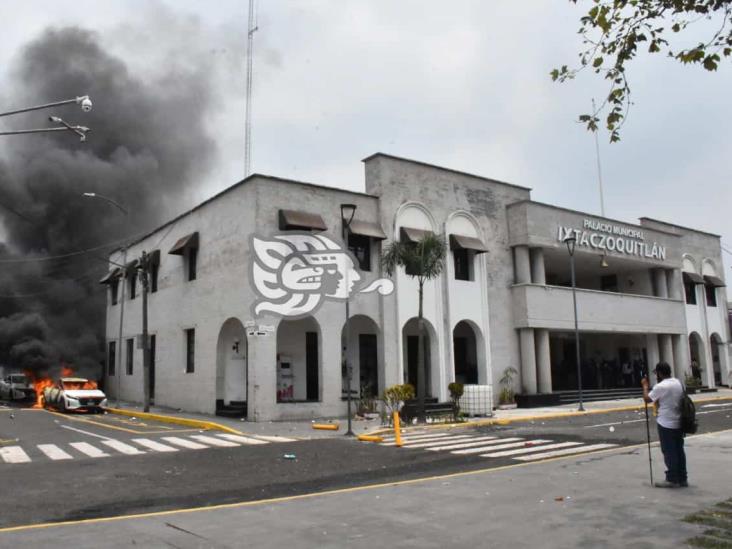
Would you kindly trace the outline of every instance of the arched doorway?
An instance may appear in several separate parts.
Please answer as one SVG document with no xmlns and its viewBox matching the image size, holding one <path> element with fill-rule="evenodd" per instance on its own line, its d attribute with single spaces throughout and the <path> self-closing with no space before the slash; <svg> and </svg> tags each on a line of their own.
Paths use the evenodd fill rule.
<svg viewBox="0 0 732 549">
<path fill-rule="evenodd" d="M 712 369 L 715 386 L 720 386 L 722 383 L 722 372 L 720 356 L 720 352 L 726 352 L 723 346 L 721 337 L 717 333 L 713 333 L 710 338 L 710 348 L 712 360 Z"/>
<path fill-rule="evenodd" d="M 347 375 L 345 359 L 345 351 L 348 347 L 349 360 L 352 370 L 351 390 L 353 398 L 376 399 L 383 389 L 380 384 L 381 378 L 379 360 L 378 361 L 380 344 L 379 329 L 377 325 L 370 317 L 363 315 L 355 315 L 348 320 L 348 331 L 345 325 L 342 331 L 342 348 L 344 352 L 342 358 L 342 395 L 347 397 Z"/>
<path fill-rule="evenodd" d="M 464 320 L 457 323 L 453 331 L 453 352 L 455 381 L 464 384 L 479 384 L 479 363 L 482 357 L 479 348 L 480 338 L 472 324 Z"/>
<path fill-rule="evenodd" d="M 247 413 L 247 341 L 243 325 L 237 318 L 230 318 L 224 322 L 220 330 L 217 345 L 216 384 L 216 411 L 218 415 L 246 417 Z"/>
<path fill-rule="evenodd" d="M 296 320 L 283 320 L 279 325 L 277 331 L 277 403 L 296 402 L 316 402 L 321 400 L 321 373 L 320 328 L 318 322 L 311 316 Z"/>
<path fill-rule="evenodd" d="M 693 376 L 697 378 L 704 385 L 709 385 L 709 380 L 706 362 L 706 355 L 703 341 L 700 335 L 696 332 L 692 332 L 689 336 L 690 366 Z"/>
<path fill-rule="evenodd" d="M 404 381 L 411 384 L 417 389 L 419 322 L 417 318 L 412 318 L 404 324 L 402 331 L 403 347 Z M 436 332 L 429 320 L 423 319 L 424 332 L 423 337 L 425 368 L 425 396 L 430 397 L 435 393 L 440 393 L 437 388 L 438 378 L 435 366 L 439 364 Z"/>
</svg>

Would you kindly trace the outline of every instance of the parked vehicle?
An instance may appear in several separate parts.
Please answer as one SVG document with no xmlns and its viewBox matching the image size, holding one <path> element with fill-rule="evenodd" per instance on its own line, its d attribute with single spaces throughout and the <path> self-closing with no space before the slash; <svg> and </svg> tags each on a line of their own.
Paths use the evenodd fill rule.
<svg viewBox="0 0 732 549">
<path fill-rule="evenodd" d="M 0 399 L 9 400 L 30 400 L 35 399 L 35 391 L 31 382 L 24 374 L 9 374 L 0 380 Z"/>
<path fill-rule="evenodd" d="M 44 388 L 42 396 L 42 403 L 45 408 L 52 408 L 61 411 L 83 410 L 95 412 L 102 411 L 107 405 L 107 400 L 105 394 L 100 390 L 96 388 L 96 383 L 83 378 L 77 378 L 65 377 L 59 379 L 56 383 L 51 386 Z"/>
</svg>

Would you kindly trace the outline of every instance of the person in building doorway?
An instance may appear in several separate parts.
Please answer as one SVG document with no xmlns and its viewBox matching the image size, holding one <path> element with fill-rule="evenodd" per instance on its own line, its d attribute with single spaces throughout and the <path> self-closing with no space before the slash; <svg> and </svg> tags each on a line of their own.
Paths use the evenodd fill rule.
<svg viewBox="0 0 732 549">
<path fill-rule="evenodd" d="M 622 365 L 623 387 L 632 387 L 633 381 L 633 369 L 629 361 L 625 361 Z"/>
<path fill-rule="evenodd" d="M 656 482 L 655 487 L 671 488 L 684 487 L 688 486 L 687 477 L 686 460 L 684 448 L 684 436 L 681 426 L 681 404 L 684 393 L 683 387 L 680 381 L 672 376 L 669 364 L 660 361 L 654 370 L 658 380 L 657 384 L 649 392 L 649 381 L 645 377 L 641 380 L 644 402 L 653 403 L 657 411 L 657 426 L 660 444 L 666 467 L 666 480 L 662 482 Z"/>
</svg>

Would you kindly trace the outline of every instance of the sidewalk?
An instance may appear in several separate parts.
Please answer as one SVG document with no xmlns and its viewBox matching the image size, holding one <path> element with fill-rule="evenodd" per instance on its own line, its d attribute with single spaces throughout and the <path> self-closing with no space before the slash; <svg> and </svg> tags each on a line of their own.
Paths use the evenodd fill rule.
<svg viewBox="0 0 732 549">
<path fill-rule="evenodd" d="M 241 432 L 256 435 L 293 437 L 303 439 L 332 438 L 342 436 L 346 432 L 347 424 L 345 418 L 319 418 L 315 420 L 273 421 L 254 422 L 210 415 L 184 412 L 160 406 L 151 406 L 150 413 L 216 423 Z M 492 417 L 469 418 L 466 422 L 458 424 L 446 423 L 435 423 L 430 426 L 436 428 L 466 427 L 489 424 L 505 424 L 526 421 L 539 421 L 585 414 L 600 414 L 621 411 L 643 410 L 643 403 L 640 398 L 588 402 L 584 404 L 586 412 L 577 412 L 578 404 L 570 404 L 538 408 L 518 408 L 510 410 L 494 410 Z M 355 434 L 378 433 L 385 430 L 379 419 L 368 420 L 354 419 L 351 425 Z M 695 402 L 704 403 L 724 399 L 732 399 L 732 389 L 719 388 L 717 392 L 690 395 Z M 316 430 L 312 428 L 312 423 L 326 423 L 328 422 L 338 423 L 340 427 L 337 431 Z M 141 412 L 142 408 L 140 404 L 121 402 L 119 408 L 135 412 Z"/>
</svg>

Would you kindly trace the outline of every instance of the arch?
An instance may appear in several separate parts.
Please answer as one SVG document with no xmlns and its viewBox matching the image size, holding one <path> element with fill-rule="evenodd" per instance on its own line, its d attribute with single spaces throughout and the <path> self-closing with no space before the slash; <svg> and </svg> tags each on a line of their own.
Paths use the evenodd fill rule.
<svg viewBox="0 0 732 549">
<path fill-rule="evenodd" d="M 461 320 L 453 327 L 453 354 L 455 381 L 464 384 L 479 384 L 481 379 L 485 379 L 485 347 L 483 337 L 480 328 L 473 322 L 469 320 Z"/>
<path fill-rule="evenodd" d="M 413 228 L 429 230 L 437 232 L 437 225 L 434 217 L 427 207 L 423 203 L 415 201 L 408 201 L 399 206 L 396 212 L 394 222 L 394 231 L 395 239 L 398 239 L 399 235 L 398 231 L 404 221 L 408 223 L 417 221 Z M 418 213 L 417 216 L 410 219 L 408 214 L 411 209 Z M 419 222 L 418 217 L 420 214 L 423 216 L 422 223 Z"/>
<path fill-rule="evenodd" d="M 437 332 L 429 321 L 423 318 L 424 333 L 425 381 L 425 394 L 428 398 L 433 395 L 439 395 L 439 356 Z M 419 332 L 417 317 L 412 317 L 402 326 L 402 337 L 404 373 L 404 382 L 413 384 L 417 389 L 417 356 L 418 346 L 417 339 Z"/>
<path fill-rule="evenodd" d="M 222 415 L 232 415 L 246 417 L 247 413 L 248 354 L 247 341 L 244 327 L 239 319 L 233 317 L 226 320 L 220 328 L 217 344 L 216 375 L 216 412 Z"/>
<path fill-rule="evenodd" d="M 705 347 L 703 338 L 696 332 L 692 332 L 689 337 L 690 368 L 694 377 L 701 380 L 702 384 L 707 385 L 709 384 L 709 377 L 707 369 Z"/>
<path fill-rule="evenodd" d="M 696 266 L 696 262 L 692 256 L 688 254 L 683 254 L 682 259 L 682 271 L 692 273 L 698 273 Z"/>
<path fill-rule="evenodd" d="M 377 323 L 369 316 L 361 314 L 352 316 L 343 326 L 341 331 L 342 353 L 342 395 L 347 396 L 347 375 L 345 357 L 348 349 L 348 362 L 352 369 L 351 389 L 353 398 L 374 399 L 384 390 L 384 376 L 383 365 L 380 360 L 382 343 L 380 330 Z"/>
<path fill-rule="evenodd" d="M 316 319 L 310 315 L 296 320 L 282 320 L 277 327 L 277 386 L 276 395 L 278 403 L 289 402 L 316 402 L 322 400 L 322 336 L 320 327 Z"/>
<path fill-rule="evenodd" d="M 723 343 L 723 341 L 719 334 L 715 332 L 710 337 L 710 351 L 712 362 L 712 366 L 710 369 L 713 376 L 715 386 L 718 386 L 722 384 L 722 370 L 721 353 L 727 352 Z"/>
<path fill-rule="evenodd" d="M 717 272 L 716 263 L 712 259 L 706 258 L 702 260 L 701 269 L 701 274 L 704 276 L 717 276 Z"/>
</svg>

